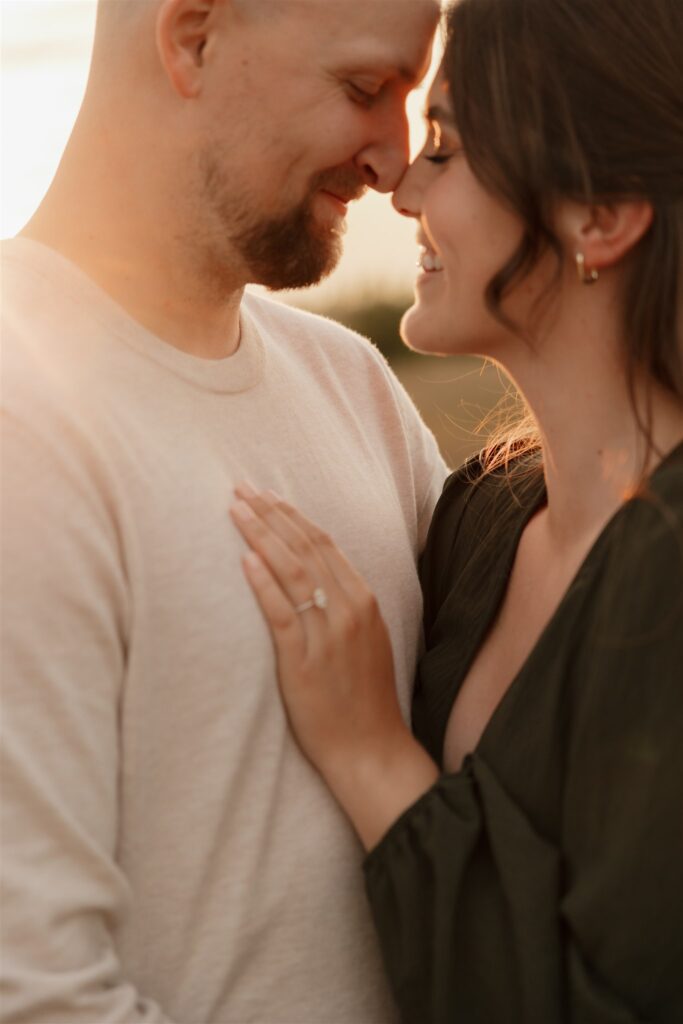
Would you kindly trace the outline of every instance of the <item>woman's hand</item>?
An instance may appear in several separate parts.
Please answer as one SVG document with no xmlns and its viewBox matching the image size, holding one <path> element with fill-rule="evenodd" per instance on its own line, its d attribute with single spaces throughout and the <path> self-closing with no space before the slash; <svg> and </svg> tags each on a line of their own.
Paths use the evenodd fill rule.
<svg viewBox="0 0 683 1024">
<path fill-rule="evenodd" d="M 412 736 L 402 718 L 396 694 L 392 653 L 387 629 L 373 594 L 330 537 L 270 491 L 258 494 L 245 483 L 236 489 L 239 500 L 230 513 L 251 549 L 243 561 L 246 574 L 271 630 L 277 657 L 279 685 L 291 726 L 304 753 L 320 772 L 356 826 L 367 847 L 374 844 L 397 816 L 437 779 L 437 768 Z"/>
</svg>

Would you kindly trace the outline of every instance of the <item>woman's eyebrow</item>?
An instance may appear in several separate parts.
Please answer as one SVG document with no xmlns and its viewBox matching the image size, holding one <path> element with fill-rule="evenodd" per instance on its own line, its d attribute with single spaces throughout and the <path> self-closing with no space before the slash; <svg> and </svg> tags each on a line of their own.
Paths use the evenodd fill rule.
<svg viewBox="0 0 683 1024">
<path fill-rule="evenodd" d="M 433 122 L 444 123 L 451 126 L 455 125 L 453 114 L 448 108 L 435 104 L 427 107 L 424 113 L 425 119 L 429 122 Z"/>
</svg>

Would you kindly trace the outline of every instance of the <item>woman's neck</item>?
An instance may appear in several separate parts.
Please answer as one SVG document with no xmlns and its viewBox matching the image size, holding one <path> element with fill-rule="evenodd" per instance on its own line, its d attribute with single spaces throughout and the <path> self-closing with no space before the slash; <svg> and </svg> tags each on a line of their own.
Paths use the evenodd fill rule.
<svg viewBox="0 0 683 1024">
<path fill-rule="evenodd" d="M 560 333 L 556 330 L 539 348 L 518 350 L 515 364 L 506 367 L 522 392 L 537 423 L 541 440 L 548 498 L 546 518 L 548 535 L 559 550 L 573 547 L 598 534 L 620 505 L 633 493 L 667 453 L 683 440 L 683 402 L 651 380 L 635 379 L 632 399 L 622 358 L 620 340 L 609 333 L 608 318 L 587 330 Z M 649 437 L 644 433 L 642 422 L 648 425 Z"/>
</svg>

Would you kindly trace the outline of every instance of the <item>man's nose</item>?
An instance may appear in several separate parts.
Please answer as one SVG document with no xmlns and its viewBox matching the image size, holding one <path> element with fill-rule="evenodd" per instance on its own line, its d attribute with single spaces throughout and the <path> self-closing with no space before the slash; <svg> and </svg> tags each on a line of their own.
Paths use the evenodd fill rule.
<svg viewBox="0 0 683 1024">
<path fill-rule="evenodd" d="M 408 164 L 409 152 L 409 136 L 407 116 L 404 107 L 398 112 L 394 112 L 390 118 L 384 117 L 374 138 L 356 156 L 355 163 L 367 185 L 379 192 L 385 193 L 393 191 L 401 180 Z"/>
</svg>

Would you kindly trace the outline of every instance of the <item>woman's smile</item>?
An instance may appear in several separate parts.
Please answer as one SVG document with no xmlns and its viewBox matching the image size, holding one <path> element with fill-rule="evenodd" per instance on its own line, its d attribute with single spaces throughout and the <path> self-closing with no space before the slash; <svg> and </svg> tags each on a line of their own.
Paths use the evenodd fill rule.
<svg viewBox="0 0 683 1024">
<path fill-rule="evenodd" d="M 423 273 L 430 275 L 443 271 L 443 264 L 439 255 L 433 249 L 423 244 L 421 244 L 417 265 Z M 419 277 L 424 276 L 420 273 Z"/>
</svg>

